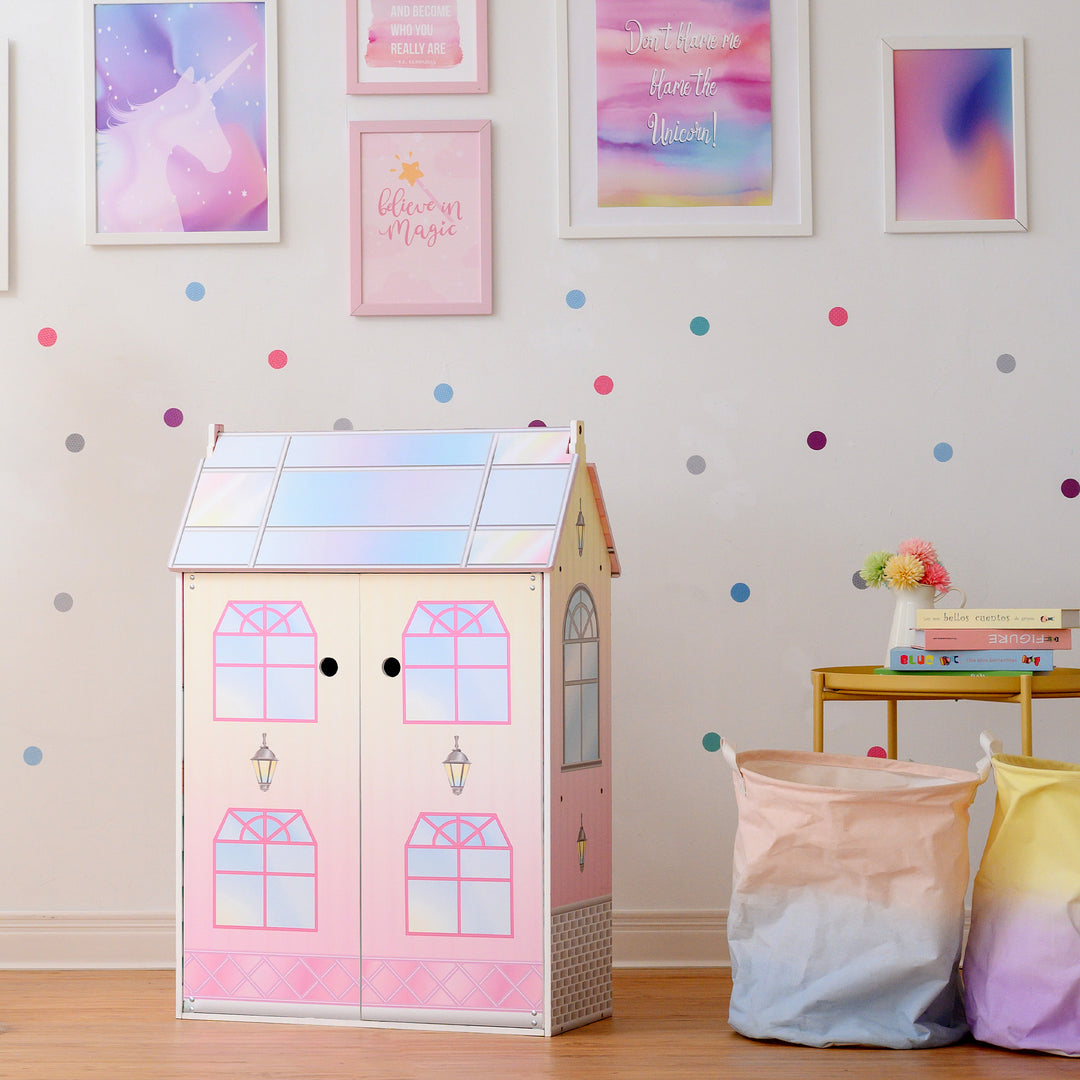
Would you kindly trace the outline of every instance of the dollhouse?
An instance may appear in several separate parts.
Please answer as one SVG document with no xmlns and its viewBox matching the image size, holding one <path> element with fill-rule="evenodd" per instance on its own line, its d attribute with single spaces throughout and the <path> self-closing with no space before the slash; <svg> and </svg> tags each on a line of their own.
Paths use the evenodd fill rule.
<svg viewBox="0 0 1080 1080">
<path fill-rule="evenodd" d="M 180 774 L 177 1016 L 453 1026 L 551 1035 L 611 1015 L 611 832 L 610 581 L 620 570 L 595 467 L 586 462 L 582 423 L 568 427 L 485 431 L 226 433 L 216 425 L 195 479 L 169 565 L 177 574 Z"/>
</svg>

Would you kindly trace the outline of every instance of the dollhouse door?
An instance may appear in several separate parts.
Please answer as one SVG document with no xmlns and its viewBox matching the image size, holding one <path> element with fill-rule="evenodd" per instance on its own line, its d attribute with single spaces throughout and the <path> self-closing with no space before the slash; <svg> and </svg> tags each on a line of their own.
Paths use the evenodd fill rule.
<svg viewBox="0 0 1080 1080">
<path fill-rule="evenodd" d="M 363 1018 L 380 1021 L 449 1023 L 543 1031 L 543 718 L 542 581 L 532 574 L 383 574 L 362 576 L 360 590 L 361 696 L 361 871 Z"/>
<path fill-rule="evenodd" d="M 184 574 L 182 588 L 184 661 L 183 884 L 183 1010 L 189 1012 L 358 1019 L 360 1006 L 359 601 L 359 578 L 348 574 L 229 574 Z M 255 767 L 274 767 L 261 784 Z"/>
</svg>

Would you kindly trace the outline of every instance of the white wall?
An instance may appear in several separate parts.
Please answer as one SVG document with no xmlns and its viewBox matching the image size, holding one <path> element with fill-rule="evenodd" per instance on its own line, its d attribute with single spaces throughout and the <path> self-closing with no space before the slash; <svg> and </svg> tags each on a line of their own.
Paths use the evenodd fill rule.
<svg viewBox="0 0 1080 1080">
<path fill-rule="evenodd" d="M 3 636 L 0 663 L 0 912 L 24 929 L 39 912 L 121 913 L 164 923 L 173 907 L 173 581 L 164 566 L 209 422 L 235 430 L 326 429 L 345 417 L 357 428 L 507 426 L 584 419 L 590 458 L 598 463 L 624 572 L 614 589 L 615 908 L 638 927 L 704 926 L 727 906 L 735 812 L 725 765 L 701 746 L 704 733 L 720 731 L 741 747 L 809 748 L 812 666 L 879 662 L 889 627 L 890 597 L 852 587 L 865 553 L 917 534 L 932 539 L 972 604 L 1076 604 L 1080 599 L 1074 548 L 1080 502 L 1062 497 L 1061 480 L 1080 474 L 1075 428 L 1080 307 L 1075 301 L 1080 153 L 1074 134 L 1080 6 L 1066 0 L 1019 6 L 999 0 L 810 0 L 815 233 L 811 238 L 557 240 L 554 5 L 527 0 L 490 0 L 491 93 L 478 96 L 345 98 L 343 5 L 336 0 L 280 0 L 282 242 L 278 246 L 84 247 L 83 38 L 80 5 L 69 0 L 0 1 L 0 33 L 12 41 L 12 289 L 0 298 L 0 480 Z M 494 124 L 494 316 L 355 319 L 346 314 L 346 118 L 490 118 Z M 957 33 L 1020 33 L 1026 38 L 1030 233 L 886 236 L 881 229 L 881 37 Z M 1017 706 L 901 705 L 900 756 L 970 768 L 983 725 L 1019 751 Z M 860 754 L 884 739 L 884 705 L 829 705 L 827 748 Z M 1073 703 L 1037 704 L 1034 749 L 1043 756 L 1080 759 Z M 986 788 L 977 805 L 972 848 L 980 851 L 993 798 Z M 832 327 L 826 313 L 839 304 L 851 313 L 846 327 Z M 191 280 L 207 287 L 200 303 L 184 296 Z M 829 437 L 817 453 L 805 441 L 815 428 Z M 610 396 L 593 391 L 599 374 L 615 380 Z M 288 352 L 285 369 L 267 365 L 271 349 Z M 736 581 L 751 586 L 745 604 L 730 599 Z M 431 393 L 443 381 L 455 391 L 446 405 Z M 46 325 L 59 335 L 50 349 L 36 342 Z M 174 430 L 161 417 L 172 406 L 185 415 Z M 701 314 L 712 328 L 699 338 L 688 327 Z M 940 441 L 956 452 L 943 464 L 931 452 Z M 64 448 L 69 433 L 85 436 L 81 453 Z M 571 288 L 587 297 L 578 311 L 564 301 Z M 27 746 L 43 750 L 40 765 L 23 762 Z M 1007 352 L 1017 363 L 1007 375 L 995 363 Z M 704 473 L 686 469 L 691 454 L 705 458 Z M 53 606 L 59 592 L 74 598 L 69 612 Z"/>
</svg>

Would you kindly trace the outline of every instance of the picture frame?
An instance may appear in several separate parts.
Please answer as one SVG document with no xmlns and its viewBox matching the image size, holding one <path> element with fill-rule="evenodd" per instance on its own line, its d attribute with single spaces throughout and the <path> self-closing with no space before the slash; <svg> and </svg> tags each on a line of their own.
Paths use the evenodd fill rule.
<svg viewBox="0 0 1080 1080">
<path fill-rule="evenodd" d="M 279 241 L 277 0 L 126 0 L 117 4 L 86 0 L 86 242 L 92 245 L 248 243 Z"/>
<path fill-rule="evenodd" d="M 622 15 L 612 0 L 558 0 L 559 236 L 567 238 L 812 235 L 812 219 L 808 0 L 761 0 L 745 43 L 739 33 L 700 34 L 689 15 L 703 10 L 691 0 L 662 0 L 651 6 L 648 27 L 634 19 L 598 32 L 598 12 Z M 619 79 L 632 91 L 637 112 L 633 132 L 608 139 L 601 129 L 604 100 L 597 88 Z M 767 103 L 764 123 L 758 106 L 740 99 L 739 78 L 724 82 L 735 49 L 750 42 L 740 64 L 758 63 Z M 720 92 L 743 126 L 730 141 L 717 135 L 717 114 L 706 98 Z M 731 15 L 731 30 L 746 25 L 748 3 L 715 8 Z M 631 193 L 613 192 L 605 177 L 621 170 L 636 189 Z M 698 110 L 665 130 L 664 110 L 681 110 L 687 103 Z M 682 177 L 694 168 L 703 192 L 691 201 Z M 738 171 L 752 168 L 765 177 L 767 189 L 744 182 Z M 699 157 L 679 167 L 680 141 L 689 141 Z M 693 26 L 694 48 L 681 48 L 685 28 Z M 612 118 L 623 111 L 624 98 L 612 96 Z M 671 33 L 662 39 L 655 32 L 666 24 Z M 704 146 L 693 144 L 702 135 L 712 137 Z M 721 72 L 714 81 L 707 81 L 714 67 Z M 631 73 L 627 59 L 638 65 Z"/>
<path fill-rule="evenodd" d="M 884 159 L 884 226 L 886 232 L 1027 231 L 1026 142 L 1023 38 L 1018 36 L 965 36 L 940 38 L 912 37 L 882 40 Z"/>
<path fill-rule="evenodd" d="M 356 316 L 395 315 L 492 314 L 491 223 L 491 122 L 486 120 L 455 121 L 352 121 L 349 125 L 350 285 L 349 312 Z"/>
<path fill-rule="evenodd" d="M 9 114 L 9 43 L 7 38 L 0 38 L 0 291 L 8 291 L 10 283 L 10 239 L 9 226 L 10 210 L 9 197 L 10 179 L 9 156 L 10 123 Z"/>
<path fill-rule="evenodd" d="M 487 0 L 346 0 L 347 94 L 423 94 L 486 93 L 488 86 Z"/>
</svg>

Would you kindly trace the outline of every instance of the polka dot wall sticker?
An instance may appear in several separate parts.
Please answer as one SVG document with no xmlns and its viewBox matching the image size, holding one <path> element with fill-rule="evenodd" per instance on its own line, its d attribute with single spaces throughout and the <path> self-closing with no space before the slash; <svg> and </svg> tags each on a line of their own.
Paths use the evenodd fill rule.
<svg viewBox="0 0 1080 1080">
<path fill-rule="evenodd" d="M 348 431 L 353 430 L 353 424 L 350 419 L 342 417 L 335 420 L 333 424 L 333 430 L 338 431 Z"/>
<path fill-rule="evenodd" d="M 71 595 L 65 592 L 59 592 L 54 598 L 53 603 L 55 608 L 58 612 L 65 613 L 71 610 L 73 606 L 73 599 Z"/>
<path fill-rule="evenodd" d="M 838 306 L 831 308 L 828 314 L 829 322 L 834 326 L 838 327 L 843 326 L 847 323 L 849 316 L 848 312 L 844 307 Z"/>
<path fill-rule="evenodd" d="M 56 344 L 58 337 L 56 330 L 51 327 L 42 327 L 37 334 L 37 340 L 40 345 L 44 347 L 51 347 Z"/>
<path fill-rule="evenodd" d="M 38 746 L 27 746 L 24 750 L 22 755 L 24 763 L 30 766 L 36 766 L 40 764 L 43 759 L 43 752 Z"/>
<path fill-rule="evenodd" d="M 80 453 L 85 447 L 85 440 L 84 436 L 78 433 L 70 433 L 65 440 L 65 446 L 68 451 L 72 453 Z"/>
<path fill-rule="evenodd" d="M 715 732 L 707 732 L 702 739 L 702 744 L 705 750 L 711 753 L 719 751 L 721 747 L 722 741 L 721 736 Z"/>
<path fill-rule="evenodd" d="M 1080 483 L 1074 478 L 1068 478 L 1061 483 L 1060 490 L 1064 497 L 1071 499 L 1076 498 L 1080 493 Z"/>
<path fill-rule="evenodd" d="M 567 292 L 565 299 L 567 306 L 575 310 L 583 307 L 586 301 L 585 293 L 578 289 L 573 289 Z"/>
<path fill-rule="evenodd" d="M 869 758 L 887 759 L 887 752 L 883 747 L 875 745 L 869 748 L 866 755 Z"/>
<path fill-rule="evenodd" d="M 702 316 L 697 316 L 690 320 L 689 326 L 691 333 L 697 336 L 703 336 L 709 332 L 710 327 L 710 323 L 708 319 Z"/>
<path fill-rule="evenodd" d="M 936 460 L 940 462 L 948 462 L 953 456 L 953 447 L 948 442 L 940 442 L 933 448 L 933 455 Z"/>
<path fill-rule="evenodd" d="M 185 294 L 190 301 L 197 302 L 202 300 L 206 294 L 205 286 L 200 282 L 196 281 L 192 281 L 185 287 Z"/>
<path fill-rule="evenodd" d="M 1003 373 L 1010 373 L 1014 371 L 1016 364 L 1016 359 L 1010 354 L 1004 353 L 997 357 L 996 364 L 997 369 Z"/>
<path fill-rule="evenodd" d="M 827 438 L 825 434 L 818 429 L 809 433 L 806 439 L 807 444 L 810 449 L 817 451 L 823 450 L 827 443 Z"/>
<path fill-rule="evenodd" d="M 267 359 L 270 367 L 276 370 L 284 369 L 288 361 L 287 353 L 283 350 L 279 349 L 275 349 L 269 353 Z"/>
<path fill-rule="evenodd" d="M 706 467 L 705 459 L 699 455 L 692 455 L 687 459 L 686 466 L 687 470 L 693 475 L 700 475 L 705 471 Z"/>
<path fill-rule="evenodd" d="M 547 426 L 544 420 L 535 419 L 530 421 L 528 425 L 529 428 L 546 428 Z"/>
<path fill-rule="evenodd" d="M 856 570 L 852 576 L 852 583 L 855 588 L 861 590 L 868 589 L 869 585 L 863 578 L 860 571 Z"/>
<path fill-rule="evenodd" d="M 166 410 L 163 415 L 163 420 L 166 425 L 171 428 L 178 428 L 183 422 L 184 417 L 182 412 L 179 408 L 171 407 Z"/>
<path fill-rule="evenodd" d="M 436 401 L 444 404 L 450 402 L 454 394 L 453 388 L 448 383 L 440 383 L 434 388 L 433 395 Z"/>
<path fill-rule="evenodd" d="M 593 383 L 594 389 L 597 393 L 603 396 L 609 395 L 613 391 L 614 385 L 613 380 L 608 375 L 601 375 L 596 378 Z"/>
<path fill-rule="evenodd" d="M 750 594 L 750 589 L 747 584 L 740 582 L 732 586 L 730 592 L 731 597 L 735 602 L 740 603 L 746 602 L 749 598 Z"/>
</svg>

